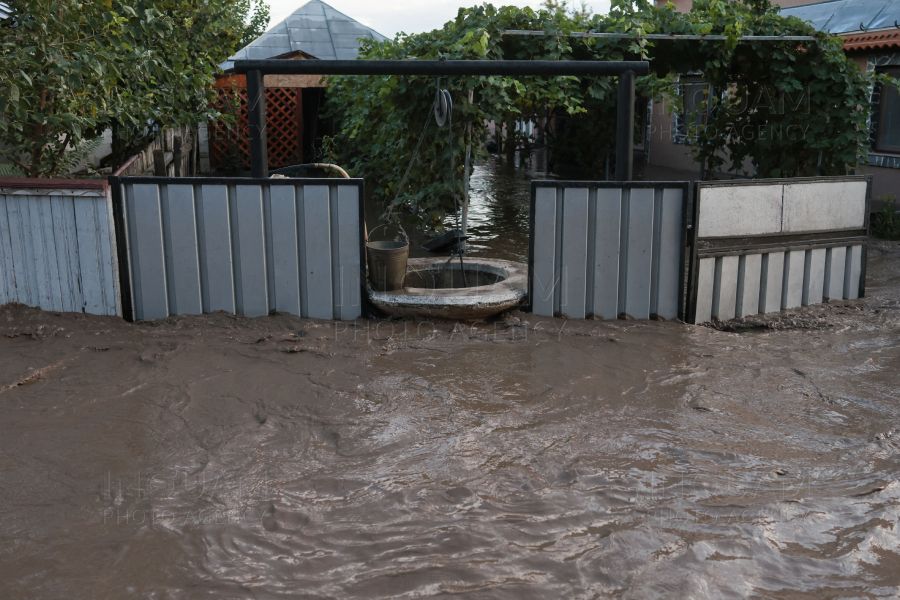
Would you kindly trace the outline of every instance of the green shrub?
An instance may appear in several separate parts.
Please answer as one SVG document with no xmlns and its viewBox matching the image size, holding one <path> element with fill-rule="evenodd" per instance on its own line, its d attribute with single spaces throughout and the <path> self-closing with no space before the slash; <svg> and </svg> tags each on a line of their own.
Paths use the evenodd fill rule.
<svg viewBox="0 0 900 600">
<path fill-rule="evenodd" d="M 882 239 L 893 240 L 900 240 L 900 211 L 899 213 L 895 195 L 890 194 L 878 197 L 878 199 L 883 202 L 883 207 L 881 212 L 876 214 L 871 224 L 871 234 Z"/>
</svg>

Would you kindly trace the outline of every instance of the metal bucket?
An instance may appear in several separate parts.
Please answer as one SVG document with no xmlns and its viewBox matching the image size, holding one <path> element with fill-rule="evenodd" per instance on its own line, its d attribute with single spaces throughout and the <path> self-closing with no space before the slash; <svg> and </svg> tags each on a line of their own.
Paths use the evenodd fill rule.
<svg viewBox="0 0 900 600">
<path fill-rule="evenodd" d="M 402 231 L 405 241 L 369 241 L 369 235 L 366 239 L 366 249 L 368 268 L 368 278 L 375 290 L 380 291 L 394 291 L 402 289 L 404 280 L 406 275 L 409 252 L 409 239 L 404 229 L 396 225 L 390 225 Z M 382 225 L 373 229 L 372 232 L 386 226 Z"/>
</svg>

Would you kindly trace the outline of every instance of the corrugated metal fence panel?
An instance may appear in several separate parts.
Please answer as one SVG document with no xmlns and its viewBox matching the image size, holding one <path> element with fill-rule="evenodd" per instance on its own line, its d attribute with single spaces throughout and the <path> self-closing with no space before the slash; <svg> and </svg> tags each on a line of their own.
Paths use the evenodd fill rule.
<svg viewBox="0 0 900 600">
<path fill-rule="evenodd" d="M 305 317 L 351 319 L 361 316 L 362 180 L 259 180 L 122 178 L 112 181 L 121 190 L 128 238 L 131 286 L 135 319 L 149 320 L 176 314 L 196 314 L 221 310 L 256 317 L 273 310 Z"/>
<path fill-rule="evenodd" d="M 871 183 L 870 176 L 789 180 L 766 180 L 723 182 L 701 182 L 698 187 L 695 215 L 696 229 L 691 261 L 694 274 L 692 297 L 693 322 L 700 323 L 714 318 L 722 320 L 816 304 L 826 300 L 858 298 L 864 288 L 865 256 Z"/>
<path fill-rule="evenodd" d="M 687 190 L 687 183 L 593 182 L 533 181 L 530 286 L 532 310 L 535 314 L 573 318 L 678 318 L 683 307 L 681 270 L 684 257 L 683 227 Z"/>
<path fill-rule="evenodd" d="M 118 270 L 115 235 L 112 220 L 112 205 L 109 190 L 59 189 L 26 189 L 4 188 L 0 190 L 0 304 L 15 302 L 51 311 L 82 312 L 103 315 L 121 315 L 118 288 Z"/>
</svg>

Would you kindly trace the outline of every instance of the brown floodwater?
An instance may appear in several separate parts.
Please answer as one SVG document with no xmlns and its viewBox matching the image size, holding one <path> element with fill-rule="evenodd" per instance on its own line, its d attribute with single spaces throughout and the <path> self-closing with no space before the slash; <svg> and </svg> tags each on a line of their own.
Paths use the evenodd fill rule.
<svg viewBox="0 0 900 600">
<path fill-rule="evenodd" d="M 867 299 L 817 306 L 728 325 L 728 331 L 673 322 L 569 321 L 516 313 L 476 326 L 408 321 L 336 323 L 279 315 L 250 319 L 220 313 L 130 324 L 115 318 L 49 313 L 11 305 L 0 310 L 0 598 L 396 598 L 460 596 L 466 598 L 896 598 L 900 586 L 900 244 L 877 242 L 870 247 Z"/>
<path fill-rule="evenodd" d="M 549 175 L 526 168 L 514 167 L 494 157 L 486 163 L 474 165 L 470 182 L 470 200 L 467 231 L 467 256 L 527 262 L 529 227 L 531 181 L 535 178 L 554 178 L 553 174 Z M 420 248 L 425 241 L 438 234 L 405 222 L 404 227 L 410 238 L 410 257 L 432 257 L 436 255 Z M 382 205 L 369 197 L 366 204 L 366 220 L 373 232 L 373 240 L 396 235 L 396 230 L 374 232 L 374 224 L 381 224 L 379 217 L 383 211 Z M 455 215 L 449 215 L 443 224 L 449 229 L 456 228 Z M 449 257 L 449 253 L 439 254 Z"/>
</svg>

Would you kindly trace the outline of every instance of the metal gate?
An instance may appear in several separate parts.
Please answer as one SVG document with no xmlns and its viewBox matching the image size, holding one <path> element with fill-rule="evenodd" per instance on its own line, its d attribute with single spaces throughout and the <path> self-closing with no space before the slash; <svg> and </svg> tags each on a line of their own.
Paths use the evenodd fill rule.
<svg viewBox="0 0 900 600">
<path fill-rule="evenodd" d="M 689 311 L 690 323 L 700 323 L 714 319 L 724 320 L 809 305 L 832 299 L 852 299 L 864 296 L 867 242 L 871 193 L 871 175 L 823 178 L 705 182 L 697 183 L 690 267 L 691 293 Z"/>
<path fill-rule="evenodd" d="M 685 237 L 684 230 L 688 190 L 687 182 L 622 182 L 536 181 L 532 184 L 531 228 L 529 258 L 529 294 L 532 312 L 538 315 L 604 319 L 627 318 L 683 318 L 685 297 L 683 281 Z"/>
<path fill-rule="evenodd" d="M 221 310 L 253 317 L 279 311 L 305 317 L 351 319 L 360 316 L 363 275 L 363 181 L 359 179 L 309 179 L 147 178 L 111 178 L 118 233 L 123 312 L 126 318 L 147 320 L 180 314 L 199 314 Z"/>
</svg>

